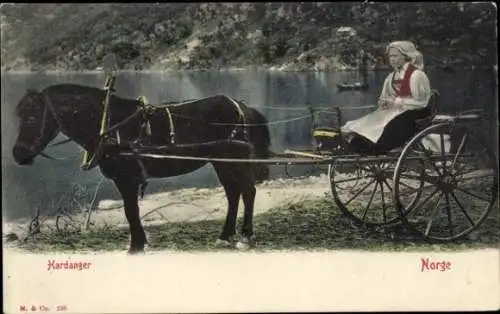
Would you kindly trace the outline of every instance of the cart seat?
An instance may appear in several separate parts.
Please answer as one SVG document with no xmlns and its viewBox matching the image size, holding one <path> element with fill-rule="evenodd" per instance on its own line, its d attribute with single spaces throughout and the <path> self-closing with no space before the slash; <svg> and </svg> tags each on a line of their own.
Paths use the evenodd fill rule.
<svg viewBox="0 0 500 314">
<path fill-rule="evenodd" d="M 477 121 L 481 119 L 481 116 L 477 114 L 460 114 L 458 115 L 437 115 L 433 118 L 433 122 L 435 123 L 444 122 L 472 122 Z"/>
<path fill-rule="evenodd" d="M 414 120 L 417 126 L 420 130 L 421 130 L 432 124 L 434 118 L 439 110 L 441 98 L 440 94 L 437 90 L 433 89 L 432 88 L 430 98 L 428 102 L 428 107 L 430 110 L 430 114 L 426 117 Z"/>
<path fill-rule="evenodd" d="M 334 149 L 341 145 L 342 141 L 342 136 L 339 128 L 325 127 L 319 127 L 314 129 L 312 133 L 314 140 L 315 138 L 317 148 L 324 149 Z"/>
</svg>

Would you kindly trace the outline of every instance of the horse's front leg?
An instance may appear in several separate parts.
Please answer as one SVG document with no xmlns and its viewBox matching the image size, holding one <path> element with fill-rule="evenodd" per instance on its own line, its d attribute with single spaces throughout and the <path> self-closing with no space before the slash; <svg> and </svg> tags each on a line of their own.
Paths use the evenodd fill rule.
<svg viewBox="0 0 500 314">
<path fill-rule="evenodd" d="M 227 165 L 214 163 L 214 167 L 221 183 L 225 191 L 228 204 L 226 218 L 222 231 L 216 242 L 216 246 L 225 247 L 233 247 L 233 240 L 236 233 L 236 224 L 238 208 L 241 193 L 237 182 L 232 172 L 233 168 Z"/>
<path fill-rule="evenodd" d="M 254 206 L 256 194 L 255 180 L 251 171 L 243 170 L 239 182 L 240 188 L 242 192 L 242 196 L 244 204 L 244 213 L 242 231 L 242 238 L 236 245 L 238 249 L 245 250 L 255 245 L 255 236 L 253 228 L 253 224 Z"/>
<path fill-rule="evenodd" d="M 131 254 L 142 252 L 144 251 L 144 247 L 146 243 L 146 236 L 142 225 L 140 219 L 138 201 L 138 195 L 139 183 L 129 178 L 119 178 L 114 180 L 115 183 L 124 201 L 124 208 L 126 217 L 129 224 L 131 238 L 130 247 L 128 252 Z"/>
</svg>

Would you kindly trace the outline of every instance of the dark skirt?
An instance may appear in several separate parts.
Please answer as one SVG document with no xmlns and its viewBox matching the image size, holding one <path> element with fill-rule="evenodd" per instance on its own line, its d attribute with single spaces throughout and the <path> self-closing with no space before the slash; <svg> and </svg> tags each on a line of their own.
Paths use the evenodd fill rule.
<svg viewBox="0 0 500 314">
<path fill-rule="evenodd" d="M 353 134 L 351 140 L 347 143 L 347 147 L 350 152 L 361 154 L 382 154 L 396 148 L 403 147 L 403 145 L 413 137 L 414 137 L 419 130 L 416 120 L 425 118 L 430 116 L 430 107 L 425 107 L 427 108 L 416 110 L 409 110 L 403 113 L 392 120 L 386 125 L 382 134 L 378 141 L 374 143 L 365 137 L 358 134 Z"/>
</svg>

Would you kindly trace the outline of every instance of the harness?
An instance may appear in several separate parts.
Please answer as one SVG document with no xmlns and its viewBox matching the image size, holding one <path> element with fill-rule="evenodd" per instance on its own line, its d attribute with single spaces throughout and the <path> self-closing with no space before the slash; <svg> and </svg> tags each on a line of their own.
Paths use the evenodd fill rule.
<svg viewBox="0 0 500 314">
<path fill-rule="evenodd" d="M 142 126 L 148 135 L 151 135 L 151 124 L 148 116 L 150 112 L 159 108 L 149 105 L 145 96 L 140 96 L 137 98 L 139 106 L 135 112 L 121 121 L 110 127 L 110 103 L 111 93 L 114 92 L 113 85 L 115 81 L 115 76 L 111 75 L 106 78 L 104 87 L 105 95 L 104 99 L 102 103 L 104 107 L 101 119 L 98 144 L 91 157 L 88 150 L 84 148 L 81 167 L 83 171 L 91 169 L 96 166 L 99 159 L 102 153 L 103 144 L 103 139 L 108 136 L 112 131 L 116 132 L 116 139 L 120 144 L 120 136 L 118 128 L 126 124 L 138 115 L 142 115 Z M 230 140 L 234 139 L 242 127 L 245 139 L 248 141 L 247 120 L 240 104 L 231 98 L 226 96 L 235 107 L 238 113 L 238 120 L 240 123 L 236 124 L 229 136 Z M 40 93 L 44 98 L 44 102 L 46 106 L 43 115 L 43 123 L 41 127 L 42 135 L 45 128 L 46 121 L 46 117 L 49 111 L 52 113 L 60 130 L 62 130 L 62 126 L 48 96 L 43 91 Z M 183 104 L 168 105 L 163 107 L 167 115 L 170 130 L 169 134 L 171 144 L 175 144 L 175 126 L 173 120 L 173 115 L 170 110 L 169 106 L 178 106 Z M 137 157 L 137 162 L 141 170 L 142 179 L 141 188 L 141 195 L 144 196 L 144 190 L 147 185 L 147 172 L 141 159 Z M 231 125 L 230 123 L 214 123 L 212 124 Z M 39 153 L 43 156 L 53 159 L 43 153 Z M 66 139 L 64 143 L 69 142 Z"/>
<path fill-rule="evenodd" d="M 109 123 L 109 103 L 111 92 L 115 91 L 113 87 L 116 78 L 112 75 L 107 76 L 107 77 L 103 88 L 105 92 L 105 97 L 103 103 L 104 107 L 103 110 L 103 114 L 101 120 L 101 126 L 99 136 L 103 136 L 106 131 L 107 131 Z M 82 169 L 86 170 L 90 169 L 90 164 L 91 166 L 93 160 L 97 154 L 97 152 L 94 153 L 91 160 L 89 160 L 89 154 L 87 150 L 84 150 L 82 162 L 81 167 Z M 120 139 L 118 129 L 117 131 L 117 140 L 120 144 Z"/>
<path fill-rule="evenodd" d="M 139 106 L 144 109 L 143 110 L 142 118 L 143 122 L 141 126 L 141 128 L 147 135 L 151 135 L 151 126 L 149 120 L 148 118 L 147 120 L 147 113 L 150 108 L 149 107 L 147 99 L 145 96 L 140 96 L 136 98 L 139 102 Z"/>
<path fill-rule="evenodd" d="M 234 139 L 241 128 L 243 128 L 244 139 L 248 142 L 248 138 L 247 125 L 246 118 L 243 112 L 239 103 L 230 97 L 226 96 L 234 105 L 235 106 L 238 113 L 238 123 L 231 133 L 229 139 Z"/>
<path fill-rule="evenodd" d="M 116 79 L 115 75 L 109 75 L 106 79 L 103 89 L 106 93 L 102 103 L 104 107 L 101 119 L 98 144 L 91 157 L 88 150 L 84 148 L 81 166 L 82 170 L 88 170 L 92 168 L 96 165 L 102 151 L 103 139 L 113 132 L 115 132 L 118 145 L 121 141 L 118 128 L 126 124 L 138 115 L 141 115 L 142 124 L 141 128 L 148 136 L 152 136 L 151 125 L 149 115 L 157 109 L 164 109 L 167 115 L 169 129 L 170 143 L 175 145 L 176 141 L 175 126 L 172 114 L 169 107 L 182 105 L 187 103 L 181 103 L 171 104 L 160 107 L 149 105 L 146 96 L 139 96 L 137 99 L 139 104 L 139 108 L 133 114 L 121 121 L 110 127 L 110 103 L 111 93 L 115 91 L 113 87 Z M 230 97 L 226 96 L 235 107 L 238 114 L 238 121 L 228 138 L 234 140 L 240 129 L 243 128 L 244 139 L 248 141 L 247 120 L 245 115 L 239 103 Z M 142 170 L 144 179 L 147 177 L 145 168 L 139 157 L 137 160 Z M 51 108 L 50 100 L 46 99 L 46 101 Z M 55 117 L 58 124 L 60 125 L 60 121 Z M 48 107 L 44 114 L 46 115 Z M 46 97 L 45 93 L 41 93 Z"/>
<path fill-rule="evenodd" d="M 164 109 L 166 113 L 168 121 L 169 128 L 170 144 L 176 144 L 175 131 L 175 125 L 173 119 L 174 114 L 172 114 L 170 108 L 174 106 L 180 106 L 188 103 L 192 103 L 192 101 L 184 103 L 169 104 L 162 106 L 155 106 L 149 105 L 146 96 L 140 96 L 136 99 L 138 100 L 143 111 L 143 123 L 141 127 L 144 133 L 151 137 L 152 134 L 151 129 L 151 125 L 149 117 L 150 113 L 157 109 Z M 241 128 L 243 128 L 244 139 L 248 141 L 247 120 L 245 115 L 239 103 L 231 98 L 226 96 L 231 102 L 235 107 L 238 113 L 238 123 L 235 124 L 235 128 L 231 132 L 228 139 L 235 139 L 236 136 Z"/>
<path fill-rule="evenodd" d="M 139 96 L 137 99 L 142 112 L 142 118 L 143 122 L 141 128 L 148 136 L 152 135 L 151 127 L 151 123 L 149 117 L 150 113 L 157 109 L 153 106 L 149 105 L 146 96 Z M 238 121 L 242 124 L 237 124 L 231 133 L 228 139 L 234 139 L 236 136 L 240 128 L 243 127 L 244 133 L 244 137 L 248 142 L 248 136 L 246 124 L 246 118 L 240 106 L 236 101 L 229 97 L 227 97 L 235 106 L 237 110 L 238 114 Z M 163 107 L 167 115 L 170 132 L 169 131 L 170 141 L 171 144 L 175 144 L 175 125 L 173 121 L 172 114 L 169 108 L 170 104 Z M 143 181 L 140 187 L 140 192 L 141 196 L 143 198 L 145 189 L 148 185 L 147 178 L 148 177 L 146 169 L 141 159 L 137 158 L 138 165 L 141 169 L 142 181 Z M 133 154 L 137 156 L 136 152 Z"/>
<path fill-rule="evenodd" d="M 175 129 L 172 117 L 172 115 L 167 105 L 165 108 L 164 108 L 167 113 L 169 121 L 169 123 L 170 133 L 169 133 L 171 140 L 171 144 L 175 144 Z"/>
<path fill-rule="evenodd" d="M 151 125 L 148 115 L 156 109 L 154 106 L 149 105 L 146 96 L 140 96 L 136 99 L 139 101 L 140 106 L 143 110 L 142 118 L 143 122 L 141 126 L 142 131 L 147 135 L 150 136 L 152 135 L 151 129 Z M 169 127 L 169 131 L 170 141 L 171 144 L 175 144 L 175 126 L 173 120 L 172 115 L 170 111 L 169 106 L 165 106 L 164 108 L 167 115 Z"/>
</svg>

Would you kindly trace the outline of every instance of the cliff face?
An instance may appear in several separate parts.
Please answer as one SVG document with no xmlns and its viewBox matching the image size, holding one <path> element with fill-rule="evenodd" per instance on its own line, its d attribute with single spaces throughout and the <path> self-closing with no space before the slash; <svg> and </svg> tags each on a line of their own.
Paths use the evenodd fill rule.
<svg viewBox="0 0 500 314">
<path fill-rule="evenodd" d="M 363 49 L 370 55 L 372 64 L 383 55 L 385 46 L 389 41 L 405 39 L 415 42 L 424 55 L 426 66 L 491 66 L 496 64 L 496 7 L 491 3 L 465 4 L 451 3 L 429 4 L 394 3 L 390 4 L 300 3 L 228 3 L 124 4 L 4 4 L 1 8 L 1 29 L 2 33 L 1 62 L 3 70 L 41 70 L 48 69 L 71 70 L 89 70 L 99 68 L 106 53 L 115 52 L 121 69 L 198 69 L 240 67 L 273 67 L 292 70 L 329 70 L 354 65 L 356 51 Z"/>
</svg>

